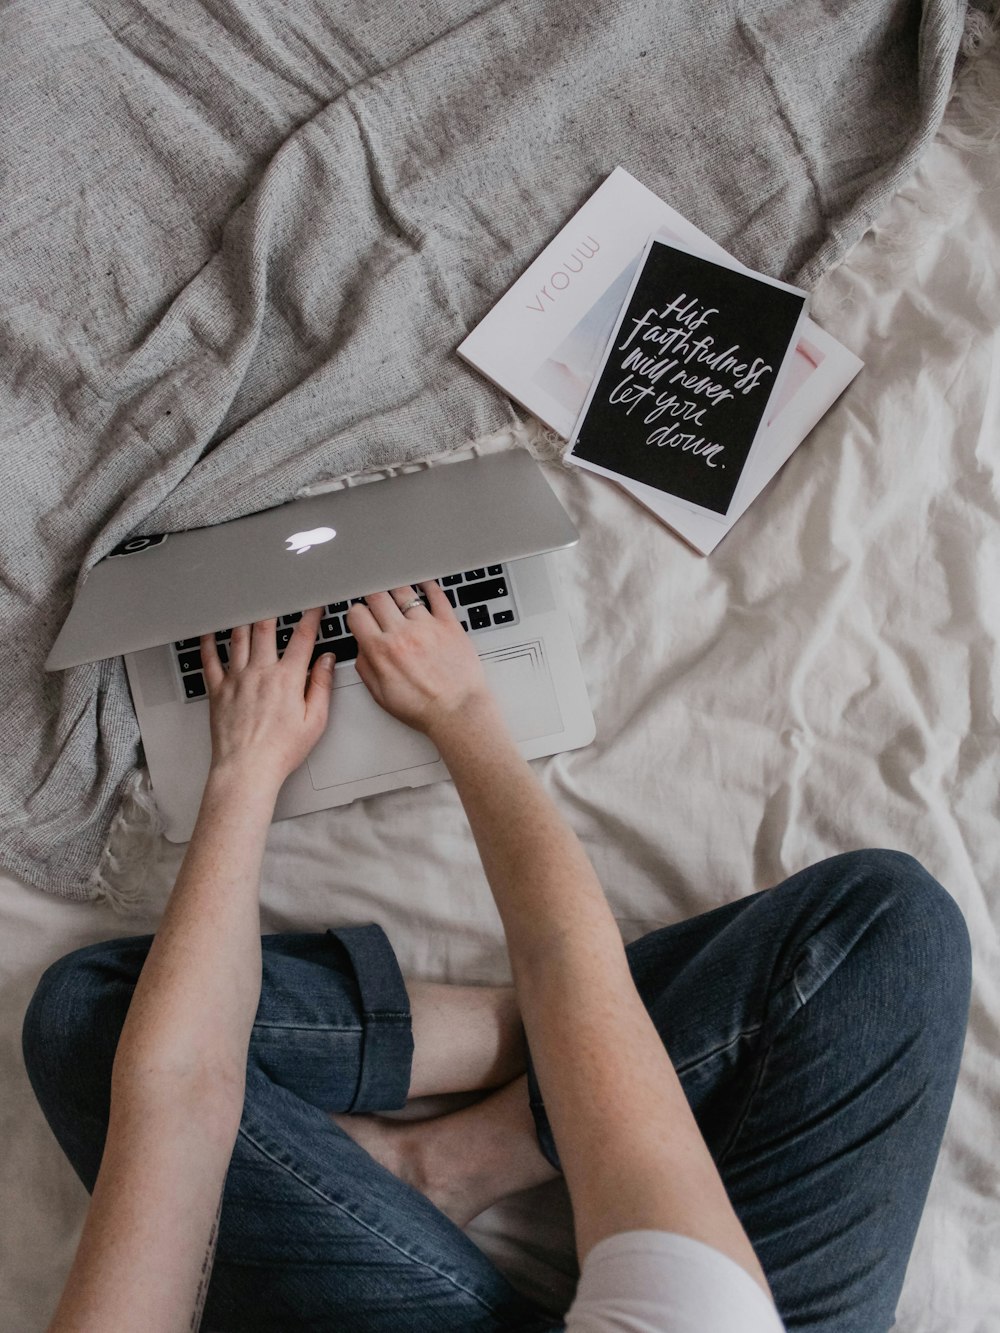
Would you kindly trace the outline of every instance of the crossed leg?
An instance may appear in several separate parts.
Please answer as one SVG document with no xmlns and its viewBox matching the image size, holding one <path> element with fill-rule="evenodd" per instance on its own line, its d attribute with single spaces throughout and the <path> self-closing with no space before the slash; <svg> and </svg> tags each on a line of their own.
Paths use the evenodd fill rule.
<svg viewBox="0 0 1000 1333">
<path fill-rule="evenodd" d="M 221 1333 L 297 1333 L 304 1328 L 341 1333 L 375 1333 L 379 1330 L 542 1333 L 559 1326 L 558 1320 L 521 1296 L 467 1236 L 431 1200 L 385 1169 L 332 1121 L 330 1111 L 399 1109 L 411 1090 L 420 1095 L 503 1079 L 520 1059 L 514 1025 L 498 1020 L 509 1011 L 509 993 L 464 995 L 418 987 L 417 1032 L 438 1025 L 440 1003 L 459 1001 L 472 1016 L 466 1040 L 449 1043 L 456 1063 L 444 1072 L 432 1031 L 413 1066 L 410 1003 L 391 948 L 378 926 L 327 933 L 263 937 L 263 989 L 250 1044 L 243 1114 L 226 1181 L 217 1250 L 203 1326 Z M 151 938 L 142 936 L 82 949 L 53 965 L 43 977 L 25 1017 L 23 1040 L 28 1074 L 54 1134 L 88 1190 L 94 1186 L 107 1130 L 113 1054 Z"/>
<path fill-rule="evenodd" d="M 758 1253 L 787 1327 L 850 1333 L 890 1327 L 951 1103 L 967 1021 L 970 980 L 969 940 L 960 912 L 945 891 L 911 857 L 891 852 L 860 852 L 832 858 L 767 891 L 641 938 L 627 950 L 634 979 L 672 1058 L 737 1211 Z M 476 1104 L 432 1121 L 398 1124 L 376 1116 L 341 1115 L 335 1118 L 377 1160 L 421 1191 L 461 1226 L 498 1199 L 552 1177 L 559 1161 L 535 1072 L 530 1071 Z M 461 1010 L 443 1005 L 435 1044 L 445 1053 L 461 1035 Z"/>
<path fill-rule="evenodd" d="M 627 949 L 633 977 L 664 1041 L 789 1328 L 849 1333 L 889 1328 L 950 1105 L 965 1030 L 969 993 L 969 941 L 961 915 L 945 891 L 910 857 L 869 851 L 830 859 L 775 888 L 642 938 Z M 265 981 L 250 1050 L 245 1111 L 227 1183 L 207 1320 L 217 1330 L 348 1329 L 554 1329 L 553 1317 L 522 1299 L 456 1225 L 501 1196 L 555 1174 L 559 1159 L 534 1069 L 518 1074 L 522 1051 L 509 993 L 403 985 L 389 947 L 365 928 L 337 933 L 347 959 L 327 935 L 265 937 Z M 25 1057 L 33 1084 L 55 1134 L 89 1189 L 97 1172 L 106 1128 L 111 1059 L 148 940 L 132 940 L 80 951 L 46 973 L 25 1020 Z M 476 1104 L 420 1125 L 368 1118 L 437 1093 L 481 1090 L 502 1085 Z"/>
</svg>

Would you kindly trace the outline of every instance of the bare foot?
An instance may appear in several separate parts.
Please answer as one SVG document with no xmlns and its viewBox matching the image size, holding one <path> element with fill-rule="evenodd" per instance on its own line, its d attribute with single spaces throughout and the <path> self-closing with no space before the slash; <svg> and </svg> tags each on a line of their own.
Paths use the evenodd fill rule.
<svg viewBox="0 0 1000 1333">
<path fill-rule="evenodd" d="M 369 1114 L 331 1114 L 331 1119 L 373 1158 L 393 1174 L 424 1195 L 461 1228 L 465 1226 L 482 1210 L 468 1196 L 464 1198 L 444 1180 L 434 1179 L 430 1166 L 432 1159 L 431 1146 L 432 1120 L 396 1120 Z"/>
<path fill-rule="evenodd" d="M 557 1173 L 540 1151 L 528 1102 L 526 1080 L 523 1076 L 463 1110 L 422 1120 L 400 1120 L 374 1115 L 331 1115 L 332 1120 L 385 1168 L 423 1194 L 461 1228 L 500 1199 L 557 1177 Z"/>
</svg>

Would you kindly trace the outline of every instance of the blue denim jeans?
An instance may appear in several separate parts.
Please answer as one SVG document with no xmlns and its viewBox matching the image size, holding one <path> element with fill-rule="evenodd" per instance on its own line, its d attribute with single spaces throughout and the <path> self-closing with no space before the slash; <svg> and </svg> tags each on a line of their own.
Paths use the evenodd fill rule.
<svg viewBox="0 0 1000 1333">
<path fill-rule="evenodd" d="M 818 1333 L 875 1333 L 890 1326 L 952 1099 L 968 1014 L 971 952 L 963 918 L 952 899 L 911 857 L 871 850 L 833 857 L 771 889 L 645 936 L 627 948 L 637 989 L 661 1034 L 736 1208 L 762 1262 L 786 1326 Z M 245 1107 L 228 1175 L 205 1328 L 247 1333 L 310 1329 L 342 1333 L 559 1329 L 561 1321 L 519 1295 L 472 1241 L 425 1198 L 383 1169 L 333 1123 L 327 1112 L 395 1110 L 406 1101 L 412 1050 L 407 993 L 393 951 L 379 926 L 263 938 L 263 990 L 249 1050 Z M 34 1089 L 56 1137 L 88 1190 L 94 1186 L 107 1127 L 112 1060 L 128 1005 L 151 940 L 145 937 L 112 941 L 72 953 L 45 972 L 24 1021 L 24 1056 Z M 537 1084 L 529 1071 L 530 1099 L 543 1152 L 559 1162 Z"/>
</svg>

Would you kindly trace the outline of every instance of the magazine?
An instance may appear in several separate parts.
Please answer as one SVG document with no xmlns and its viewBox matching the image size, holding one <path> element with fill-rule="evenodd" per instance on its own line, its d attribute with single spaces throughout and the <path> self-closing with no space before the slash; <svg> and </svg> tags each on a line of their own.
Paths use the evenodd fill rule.
<svg viewBox="0 0 1000 1333">
<path fill-rule="evenodd" d="M 621 167 L 616 168 L 457 349 L 458 353 L 556 433 L 570 439 L 651 235 L 738 270 L 744 266 Z M 769 405 L 764 424 L 724 520 L 633 478 L 616 480 L 700 553 L 709 554 L 859 371 L 863 363 L 806 315 L 788 368 Z"/>
</svg>

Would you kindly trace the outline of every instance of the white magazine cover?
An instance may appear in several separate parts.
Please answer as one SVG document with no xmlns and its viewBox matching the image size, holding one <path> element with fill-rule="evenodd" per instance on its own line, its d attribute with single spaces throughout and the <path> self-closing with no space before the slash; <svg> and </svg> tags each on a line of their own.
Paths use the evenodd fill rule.
<svg viewBox="0 0 1000 1333">
<path fill-rule="evenodd" d="M 618 166 L 457 349 L 460 355 L 566 440 L 571 436 L 651 233 L 738 270 L 746 267 L 622 168 Z M 861 369 L 863 362 L 806 317 L 788 370 L 771 406 L 767 425 L 746 468 L 731 508 L 722 522 L 638 481 L 615 479 L 701 554 L 709 554 Z"/>
</svg>

